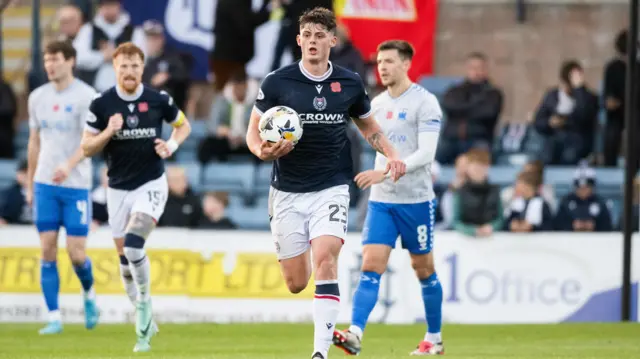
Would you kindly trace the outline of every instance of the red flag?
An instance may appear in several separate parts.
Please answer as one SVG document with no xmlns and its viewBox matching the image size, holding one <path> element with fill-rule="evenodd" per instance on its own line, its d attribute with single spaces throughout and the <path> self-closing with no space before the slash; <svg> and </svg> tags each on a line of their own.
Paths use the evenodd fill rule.
<svg viewBox="0 0 640 359">
<path fill-rule="evenodd" d="M 366 60 L 375 58 L 377 46 L 383 41 L 395 39 L 404 40 L 410 42 L 416 51 L 409 74 L 412 80 L 416 81 L 420 76 L 431 74 L 433 70 L 434 46 L 437 16 L 437 0 L 335 0 L 334 6 L 340 20 L 349 30 L 349 34 L 353 43 L 360 51 Z"/>
</svg>

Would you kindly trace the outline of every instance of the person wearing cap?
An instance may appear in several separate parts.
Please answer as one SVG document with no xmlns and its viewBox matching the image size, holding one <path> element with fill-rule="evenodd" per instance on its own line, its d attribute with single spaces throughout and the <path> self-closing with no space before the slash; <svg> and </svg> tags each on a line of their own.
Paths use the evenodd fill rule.
<svg viewBox="0 0 640 359">
<path fill-rule="evenodd" d="M 76 67 L 77 77 L 91 85 L 100 93 L 116 85 L 115 73 L 111 62 L 116 46 L 126 42 L 131 42 L 144 50 L 145 37 L 142 29 L 133 26 L 129 15 L 122 10 L 121 0 L 99 0 L 97 14 L 92 21 L 83 25 L 74 40 L 73 45 L 77 52 Z"/>
<path fill-rule="evenodd" d="M 163 90 L 170 94 L 179 108 L 184 109 L 189 79 L 189 73 L 187 68 L 179 53 L 168 47 L 165 40 L 164 27 L 160 22 L 153 20 L 147 20 L 142 26 L 145 36 L 145 48 L 147 57 L 145 68 L 142 79 L 143 83 L 159 90 Z"/>
<path fill-rule="evenodd" d="M 564 197 L 560 204 L 558 212 L 555 219 L 555 229 L 562 231 L 594 232 L 613 231 L 610 211 L 603 198 L 602 198 L 595 193 L 596 179 L 595 172 L 592 168 L 582 167 L 577 169 L 574 175 L 574 181 L 575 191 Z"/>
<path fill-rule="evenodd" d="M 26 201 L 25 188 L 27 181 L 27 161 L 24 160 L 19 163 L 16 171 L 15 182 L 13 185 L 3 190 L 0 194 L 0 226 L 10 224 L 27 224 L 32 223 L 32 213 L 30 208 Z"/>
</svg>

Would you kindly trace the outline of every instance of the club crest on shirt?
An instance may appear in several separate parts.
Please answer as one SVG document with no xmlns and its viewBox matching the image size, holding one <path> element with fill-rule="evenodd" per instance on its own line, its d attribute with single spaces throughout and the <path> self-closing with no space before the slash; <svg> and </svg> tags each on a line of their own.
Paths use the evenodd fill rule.
<svg viewBox="0 0 640 359">
<path fill-rule="evenodd" d="M 313 102 L 314 108 L 318 111 L 323 111 L 327 106 L 327 102 L 325 97 L 314 97 Z"/>
<path fill-rule="evenodd" d="M 135 128 L 138 126 L 139 122 L 139 120 L 137 116 L 135 115 L 131 115 L 133 116 L 127 116 L 126 121 L 127 125 L 131 128 Z"/>
</svg>

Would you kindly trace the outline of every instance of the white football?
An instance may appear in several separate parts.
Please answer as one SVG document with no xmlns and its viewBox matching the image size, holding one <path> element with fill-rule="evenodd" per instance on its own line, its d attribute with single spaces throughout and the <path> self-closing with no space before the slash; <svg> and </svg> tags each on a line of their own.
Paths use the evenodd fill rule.
<svg viewBox="0 0 640 359">
<path fill-rule="evenodd" d="M 260 118 L 259 125 L 260 136 L 263 140 L 274 143 L 282 139 L 291 141 L 295 144 L 301 139 L 303 132 L 303 127 L 298 114 L 295 110 L 285 106 L 276 106 L 266 111 Z"/>
</svg>

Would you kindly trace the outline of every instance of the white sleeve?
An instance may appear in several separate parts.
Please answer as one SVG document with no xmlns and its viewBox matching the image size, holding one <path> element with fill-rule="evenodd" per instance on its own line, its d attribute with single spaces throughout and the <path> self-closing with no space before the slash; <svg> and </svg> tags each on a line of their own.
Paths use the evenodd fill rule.
<svg viewBox="0 0 640 359">
<path fill-rule="evenodd" d="M 34 91 L 29 95 L 28 100 L 28 109 L 29 123 L 29 127 L 32 129 L 38 129 L 40 128 L 40 124 L 36 116 L 35 105 L 35 95 L 40 92 L 38 91 Z"/>
<path fill-rule="evenodd" d="M 434 161 L 438 143 L 442 117 L 442 113 L 438 104 L 434 101 L 425 101 L 420 107 L 418 114 L 418 150 L 403 160 L 407 166 L 406 171 L 411 172 L 423 167 Z"/>
<path fill-rule="evenodd" d="M 93 50 L 91 47 L 93 34 L 93 28 L 91 23 L 86 23 L 81 28 L 73 42 L 73 45 L 77 53 L 76 64 L 79 69 L 86 70 L 97 70 L 104 62 L 104 57 L 100 51 Z"/>
</svg>

